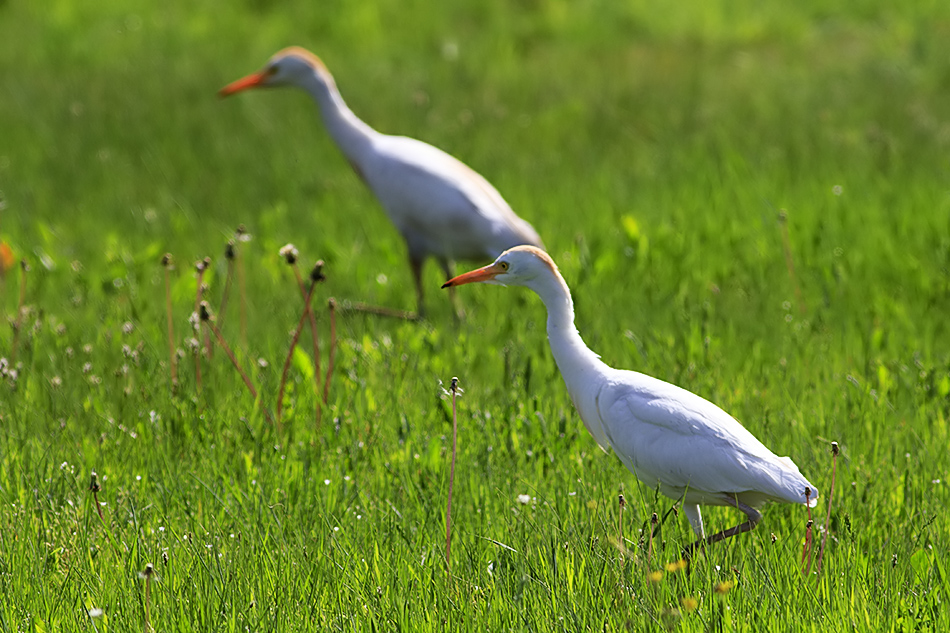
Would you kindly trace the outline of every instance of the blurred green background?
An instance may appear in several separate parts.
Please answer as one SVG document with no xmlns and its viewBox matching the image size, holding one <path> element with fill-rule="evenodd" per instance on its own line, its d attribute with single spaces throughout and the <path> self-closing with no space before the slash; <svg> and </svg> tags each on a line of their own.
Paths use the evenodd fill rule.
<svg viewBox="0 0 950 633">
<path fill-rule="evenodd" d="M 685 629 L 908 629 L 946 624 L 947 578 L 938 560 L 950 543 L 945 519 L 950 371 L 950 8 L 947 2 L 556 1 L 360 2 L 5 1 L 0 6 L 0 238 L 30 264 L 18 373 L 0 396 L 2 534 L 39 533 L 37 541 L 2 539 L 0 582 L 12 601 L 0 609 L 2 631 L 92 626 L 74 605 L 105 606 L 114 628 L 141 628 L 142 595 L 133 573 L 169 554 L 154 609 L 164 630 L 379 628 L 441 628 L 443 616 L 494 629 L 681 627 Z M 210 254 L 209 299 L 217 306 L 226 276 L 223 245 L 243 223 L 254 238 L 241 246 L 248 273 L 248 340 L 241 344 L 233 311 L 222 328 L 272 408 L 278 370 L 300 310 L 292 277 L 276 251 L 292 240 L 305 263 L 325 258 L 329 278 L 316 301 L 326 337 L 326 295 L 409 309 L 415 305 L 402 240 L 323 130 L 313 103 L 300 91 L 256 91 L 219 101 L 216 91 L 293 43 L 323 58 L 352 110 L 377 130 L 430 141 L 480 171 L 539 232 L 574 291 L 580 332 L 607 363 L 668 379 L 723 406 L 778 454 L 789 454 L 823 491 L 829 488 L 828 442 L 843 446 L 829 570 L 814 588 L 799 575 L 801 509 L 771 508 L 762 527 L 736 545 L 709 551 L 710 564 L 689 578 L 651 590 L 643 568 L 661 568 L 691 536 L 683 520 L 675 520 L 664 555 L 628 562 L 611 546 L 617 490 L 638 498 L 633 524 L 667 508 L 585 434 L 545 346 L 543 307 L 525 291 L 462 288 L 469 319 L 455 324 L 435 266 L 426 269 L 430 320 L 422 325 L 349 314 L 341 318 L 337 373 L 324 427 L 313 429 L 306 355 L 294 366 L 285 438 L 253 415 L 254 404 L 220 353 L 205 371 L 205 391 L 197 396 L 191 357 L 182 361 L 181 392 L 168 390 L 161 254 L 175 256 L 172 293 L 178 345 L 183 347 L 195 290 L 191 262 Z M 445 586 L 440 561 L 448 409 L 438 385 L 456 374 L 463 380 L 461 476 L 456 489 L 457 585 Z M 106 524 L 89 511 L 88 473 L 110 475 Z M 204 533 L 237 572 L 229 577 L 180 536 Z M 10 270 L 0 284 L 3 315 L 13 322 L 22 278 Z M 518 515 L 513 498 L 535 490 L 542 502 Z M 741 581 L 726 598 L 710 589 L 728 577 Z M 349 554 L 375 549 L 375 570 Z M 0 332 L 0 354 L 10 356 L 14 335 Z M 244 489 L 251 479 L 267 487 L 258 497 Z M 343 518 L 351 521 L 340 536 L 327 531 Z M 779 534 L 782 549 L 769 549 L 769 530 Z M 699 597 L 692 616 L 680 600 Z M 712 511 L 714 526 L 734 517 Z M 489 544 L 504 538 L 515 554 Z M 141 352 L 132 363 L 122 344 Z"/>
</svg>

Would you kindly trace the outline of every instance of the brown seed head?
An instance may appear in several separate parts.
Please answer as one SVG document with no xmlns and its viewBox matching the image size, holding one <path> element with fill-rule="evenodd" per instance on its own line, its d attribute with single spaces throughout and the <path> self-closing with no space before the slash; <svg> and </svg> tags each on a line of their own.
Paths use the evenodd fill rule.
<svg viewBox="0 0 950 633">
<path fill-rule="evenodd" d="M 781 209 L 778 214 L 778 218 L 781 223 L 785 223 L 787 220 L 787 212 L 785 209 Z"/>
<path fill-rule="evenodd" d="M 288 243 L 280 249 L 279 254 L 286 260 L 287 264 L 292 265 L 296 263 L 298 256 L 298 250 L 292 243 Z"/>
<path fill-rule="evenodd" d="M 657 513 L 654 512 L 651 517 L 651 526 L 655 526 L 659 523 L 659 519 Z"/>
<path fill-rule="evenodd" d="M 172 265 L 172 257 L 171 253 L 165 253 L 162 257 L 161 263 L 163 267 L 167 268 Z"/>
<path fill-rule="evenodd" d="M 235 245 L 234 240 L 230 240 L 226 243 L 225 250 L 225 258 L 232 261 L 235 257 Z"/>
<path fill-rule="evenodd" d="M 623 494 L 621 493 L 618 500 L 619 505 L 621 508 L 625 507 L 626 503 L 625 499 Z"/>
<path fill-rule="evenodd" d="M 323 272 L 324 260 L 318 260 L 311 271 L 310 275 L 310 279 L 312 283 L 317 283 L 327 279 Z"/>
<path fill-rule="evenodd" d="M 91 477 L 90 481 L 89 490 L 95 493 L 99 492 L 101 490 L 100 486 L 98 482 L 97 473 L 94 471 L 92 471 L 90 477 Z"/>
<path fill-rule="evenodd" d="M 833 441 L 831 445 L 832 451 L 833 456 L 837 456 L 839 453 L 839 446 L 837 442 Z"/>
<path fill-rule="evenodd" d="M 211 314 L 210 307 L 207 301 L 202 301 L 199 305 L 199 317 L 201 321 L 209 321 L 213 319 L 213 315 Z"/>
</svg>

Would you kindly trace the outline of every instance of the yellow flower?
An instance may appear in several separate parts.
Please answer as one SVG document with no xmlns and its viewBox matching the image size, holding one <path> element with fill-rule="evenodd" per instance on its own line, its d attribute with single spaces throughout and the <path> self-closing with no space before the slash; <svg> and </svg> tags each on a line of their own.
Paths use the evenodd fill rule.
<svg viewBox="0 0 950 633">
<path fill-rule="evenodd" d="M 723 582 L 717 583 L 714 588 L 715 592 L 719 594 L 723 595 L 727 593 L 732 589 L 736 582 L 732 580 L 728 580 Z"/>
<path fill-rule="evenodd" d="M 682 598 L 681 603 L 683 608 L 687 613 L 694 611 L 698 606 L 699 602 L 697 598 L 690 596 Z"/>
<path fill-rule="evenodd" d="M 680 559 L 677 561 L 672 563 L 668 563 L 665 567 L 667 571 L 671 573 L 675 573 L 684 569 L 688 568 L 688 563 L 684 559 Z"/>
<path fill-rule="evenodd" d="M 650 582 L 659 582 L 663 576 L 663 572 L 659 570 L 650 573 L 647 577 Z"/>
</svg>

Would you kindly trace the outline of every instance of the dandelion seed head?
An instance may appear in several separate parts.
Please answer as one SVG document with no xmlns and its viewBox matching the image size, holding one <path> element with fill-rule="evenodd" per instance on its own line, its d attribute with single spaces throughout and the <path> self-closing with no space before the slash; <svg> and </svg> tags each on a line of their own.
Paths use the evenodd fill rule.
<svg viewBox="0 0 950 633">
<path fill-rule="evenodd" d="M 296 263 L 299 253 L 296 247 L 291 243 L 289 243 L 281 247 L 279 252 L 280 256 L 284 258 L 288 264 L 292 264 Z"/>
</svg>

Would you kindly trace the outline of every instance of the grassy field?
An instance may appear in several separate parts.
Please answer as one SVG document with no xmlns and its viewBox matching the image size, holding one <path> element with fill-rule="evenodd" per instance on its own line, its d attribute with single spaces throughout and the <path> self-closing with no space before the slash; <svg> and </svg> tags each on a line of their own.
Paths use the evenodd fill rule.
<svg viewBox="0 0 950 633">
<path fill-rule="evenodd" d="M 486 630 L 895 631 L 950 629 L 949 525 L 950 431 L 950 4 L 943 2 L 497 2 L 241 2 L 94 2 L 5 0 L 0 9 L 0 237 L 31 269 L 12 268 L 0 281 L 0 313 L 12 326 L 0 334 L 0 631 L 142 631 L 148 620 L 156 631 Z M 718 403 L 827 493 L 831 482 L 830 442 L 841 444 L 832 520 L 825 524 L 827 494 L 815 514 L 816 534 L 829 534 L 822 572 L 802 574 L 803 508 L 770 505 L 758 530 L 709 549 L 689 574 L 669 568 L 693 536 L 684 517 L 669 518 L 652 550 L 644 540 L 651 516 L 672 506 L 597 447 L 579 420 L 547 347 L 541 301 L 522 289 L 462 287 L 468 318 L 456 324 L 434 265 L 426 269 L 430 318 L 425 324 L 342 313 L 329 401 L 316 425 L 312 346 L 306 332 L 293 365 L 281 429 L 271 424 L 282 363 L 303 305 L 291 271 L 277 254 L 283 243 L 296 243 L 305 269 L 321 257 L 328 279 L 316 289 L 323 370 L 327 369 L 329 296 L 411 310 L 415 303 L 402 240 L 326 134 L 305 94 L 264 90 L 220 101 L 215 92 L 290 43 L 308 47 L 325 59 L 351 109 L 380 131 L 419 137 L 454 154 L 485 175 L 542 236 L 573 290 L 580 332 L 606 362 L 666 379 Z M 229 271 L 223 248 L 241 223 L 252 238 L 237 245 L 246 276 L 246 328 L 236 281 L 220 329 L 261 394 L 257 404 L 220 349 L 202 361 L 200 390 L 189 339 L 197 280 L 192 262 L 210 255 L 206 299 L 219 311 Z M 443 390 L 453 375 L 461 384 L 451 572 L 446 574 L 445 529 L 452 407 Z M 171 286 L 180 388 L 171 390 L 162 254 L 174 256 Z M 733 525 L 735 511 L 706 511 L 712 529 Z M 151 563 L 158 581 L 139 577 Z"/>
</svg>

